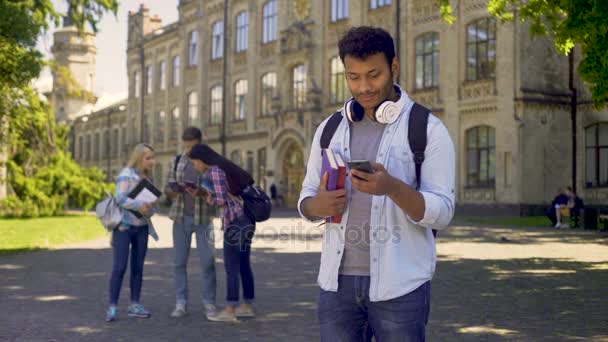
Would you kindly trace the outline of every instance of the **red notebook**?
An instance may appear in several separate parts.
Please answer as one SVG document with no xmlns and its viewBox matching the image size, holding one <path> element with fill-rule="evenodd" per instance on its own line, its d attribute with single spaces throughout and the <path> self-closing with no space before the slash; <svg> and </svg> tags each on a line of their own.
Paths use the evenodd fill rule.
<svg viewBox="0 0 608 342">
<path fill-rule="evenodd" d="M 326 190 L 331 191 L 339 190 L 345 188 L 346 176 L 346 165 L 342 157 L 339 153 L 335 152 L 330 149 L 324 149 L 322 155 L 323 155 L 322 168 L 322 175 L 328 172 L 328 178 Z M 326 217 L 326 223 L 341 223 L 342 215 L 331 217 Z"/>
</svg>

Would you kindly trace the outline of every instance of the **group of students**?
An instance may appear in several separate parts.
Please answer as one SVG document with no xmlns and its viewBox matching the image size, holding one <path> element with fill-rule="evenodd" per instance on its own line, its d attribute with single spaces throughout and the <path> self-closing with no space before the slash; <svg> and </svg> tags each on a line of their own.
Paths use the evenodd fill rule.
<svg viewBox="0 0 608 342">
<path fill-rule="evenodd" d="M 193 234 L 195 233 L 202 277 L 202 289 L 201 293 L 206 319 L 213 321 L 230 322 L 242 318 L 255 316 L 253 305 L 255 294 L 254 277 L 250 261 L 251 244 L 255 231 L 255 223 L 245 214 L 240 196 L 245 189 L 254 183 L 253 178 L 244 170 L 202 143 L 202 131 L 195 127 L 187 127 L 182 134 L 183 152 L 175 157 L 172 163 L 164 193 L 171 202 L 169 217 L 173 220 L 174 280 L 176 295 L 176 306 L 170 316 L 178 318 L 187 314 L 188 295 L 187 264 Z M 113 264 L 109 289 L 109 308 L 106 313 L 106 322 L 112 322 L 118 318 L 118 301 L 122 283 L 130 253 L 131 257 L 130 291 L 131 301 L 126 314 L 131 317 L 148 318 L 151 314 L 140 302 L 144 264 L 148 243 L 148 235 L 158 239 L 150 218 L 157 212 L 157 203 L 146 203 L 132 199 L 128 195 L 143 178 L 152 181 L 151 175 L 155 162 L 154 148 L 150 145 L 142 143 L 136 146 L 127 165 L 118 175 L 116 187 L 116 199 L 123 212 L 122 222 L 112 233 Z M 216 304 L 216 278 L 213 217 L 219 207 L 222 211 L 223 247 L 227 289 L 226 307 L 219 311 Z M 244 302 L 239 301 L 240 282 L 242 282 Z M 185 184 L 209 184 L 208 188 L 197 186 L 185 186 Z"/>
</svg>

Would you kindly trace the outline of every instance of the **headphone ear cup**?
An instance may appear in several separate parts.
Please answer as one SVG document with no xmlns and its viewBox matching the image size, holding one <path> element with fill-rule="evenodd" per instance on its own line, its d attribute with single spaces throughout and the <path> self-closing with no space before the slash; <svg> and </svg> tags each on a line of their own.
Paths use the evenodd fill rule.
<svg viewBox="0 0 608 342">
<path fill-rule="evenodd" d="M 353 122 L 352 106 L 352 102 L 354 102 L 354 100 L 350 100 L 348 101 L 347 101 L 344 107 L 344 109 L 347 119 L 351 122 Z"/>
<path fill-rule="evenodd" d="M 390 124 L 396 121 L 399 116 L 400 112 L 401 112 L 400 107 L 397 103 L 390 101 L 385 101 L 379 106 L 375 112 L 375 117 L 378 122 L 384 124 Z"/>
</svg>

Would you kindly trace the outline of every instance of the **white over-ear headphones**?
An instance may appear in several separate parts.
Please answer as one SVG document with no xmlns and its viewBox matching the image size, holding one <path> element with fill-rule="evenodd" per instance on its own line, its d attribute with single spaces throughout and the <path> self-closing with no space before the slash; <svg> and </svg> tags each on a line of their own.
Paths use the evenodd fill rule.
<svg viewBox="0 0 608 342">
<path fill-rule="evenodd" d="M 395 91 L 400 95 L 399 100 L 395 102 L 387 99 L 380 103 L 376 108 L 374 112 L 374 120 L 383 124 L 390 124 L 396 121 L 405 105 L 407 96 L 404 93 L 399 85 L 394 84 Z M 353 97 L 346 102 L 344 106 L 344 112 L 349 121 L 354 122 L 362 120 L 365 114 L 364 109 Z"/>
</svg>

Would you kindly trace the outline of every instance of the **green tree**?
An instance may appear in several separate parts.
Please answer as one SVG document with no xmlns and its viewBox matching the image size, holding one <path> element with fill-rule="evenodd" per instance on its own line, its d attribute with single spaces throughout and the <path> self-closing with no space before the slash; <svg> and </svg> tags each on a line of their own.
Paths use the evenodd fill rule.
<svg viewBox="0 0 608 342">
<path fill-rule="evenodd" d="M 522 22 L 530 22 L 530 31 L 532 35 L 551 35 L 554 41 L 555 46 L 560 53 L 567 54 L 577 45 L 581 47 L 582 59 L 577 69 L 583 80 L 590 85 L 593 101 L 596 108 L 600 109 L 605 106 L 608 100 L 608 0 L 488 0 L 488 13 L 504 21 L 512 21 L 517 19 Z M 440 0 L 442 17 L 451 24 L 455 21 L 450 0 Z"/>
<path fill-rule="evenodd" d="M 42 54 L 35 47 L 37 39 L 53 24 L 59 26 L 60 16 L 50 0 L 0 0 L 0 146 L 6 155 L 5 165 L 8 171 L 9 196 L 0 203 L 0 213 L 13 216 L 44 216 L 61 214 L 67 203 L 89 209 L 100 198 L 104 189 L 111 190 L 111 185 L 103 182 L 105 176 L 99 169 L 81 169 L 69 153 L 68 127 L 56 124 L 54 115 L 48 105 L 31 86 L 32 80 L 38 77 L 43 67 L 48 65 L 61 74 L 66 74 L 51 62 L 45 60 Z M 70 10 L 68 14 L 74 24 L 81 32 L 88 26 L 97 31 L 96 25 L 105 12 L 110 11 L 116 15 L 118 0 L 67 0 Z M 69 76 L 63 76 L 70 82 Z"/>
</svg>

